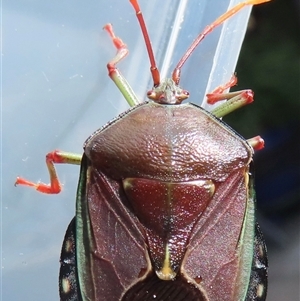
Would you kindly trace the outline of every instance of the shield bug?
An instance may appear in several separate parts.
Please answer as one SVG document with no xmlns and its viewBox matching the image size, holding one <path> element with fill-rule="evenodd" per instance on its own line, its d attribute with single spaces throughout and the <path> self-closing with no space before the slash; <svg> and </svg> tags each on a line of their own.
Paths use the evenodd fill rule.
<svg viewBox="0 0 300 301">
<path fill-rule="evenodd" d="M 242 2 L 221 16 L 198 36 L 181 59 L 174 70 L 171 78 L 161 81 L 142 14 L 137 0 L 131 0 L 143 33 L 149 56 L 153 81 L 153 89 L 147 93 L 149 100 L 141 103 L 115 65 L 129 53 L 121 38 L 116 37 L 110 24 L 105 26 L 117 50 L 117 54 L 107 65 L 110 76 L 132 108 L 125 112 L 91 135 L 85 142 L 83 156 L 54 150 L 45 157 L 50 176 L 50 184 L 34 183 L 18 177 L 16 183 L 31 186 L 44 193 L 58 193 L 62 190 L 53 164 L 58 163 L 81 164 L 76 203 L 76 215 L 68 227 L 61 251 L 60 296 L 62 301 L 73 300 L 83 301 L 118 300 L 126 301 L 169 300 L 214 301 L 265 300 L 267 283 L 267 261 L 264 240 L 255 219 L 255 194 L 253 186 L 252 164 L 253 150 L 263 148 L 263 141 L 259 136 L 246 140 L 219 119 L 234 110 L 253 101 L 253 94 L 251 90 L 228 93 L 224 92 L 236 83 L 236 78 L 207 95 L 207 101 L 211 104 L 223 100 L 228 100 L 209 112 L 191 103 L 181 104 L 190 94 L 179 86 L 181 68 L 203 38 L 213 29 L 246 5 L 258 4 L 269 0 L 255 0 Z"/>
</svg>

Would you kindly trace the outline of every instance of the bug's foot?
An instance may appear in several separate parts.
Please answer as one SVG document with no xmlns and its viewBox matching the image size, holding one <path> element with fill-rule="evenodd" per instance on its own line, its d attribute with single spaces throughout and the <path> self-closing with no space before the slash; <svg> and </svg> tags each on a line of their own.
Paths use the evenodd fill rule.
<svg viewBox="0 0 300 301">
<path fill-rule="evenodd" d="M 57 181 L 52 182 L 51 184 L 37 183 L 32 182 L 18 176 L 15 182 L 15 186 L 20 185 L 22 185 L 32 187 L 38 191 L 42 193 L 49 194 L 57 194 L 61 192 L 62 188 L 59 182 Z"/>
</svg>

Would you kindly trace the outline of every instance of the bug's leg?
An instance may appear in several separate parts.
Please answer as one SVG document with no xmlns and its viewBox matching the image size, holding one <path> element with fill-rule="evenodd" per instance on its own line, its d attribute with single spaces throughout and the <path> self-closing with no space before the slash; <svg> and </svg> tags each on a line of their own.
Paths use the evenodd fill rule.
<svg viewBox="0 0 300 301">
<path fill-rule="evenodd" d="M 264 148 L 264 140 L 260 137 L 262 136 L 257 136 L 247 139 L 247 142 L 252 146 L 254 150 L 260 150 Z"/>
<path fill-rule="evenodd" d="M 224 116 L 239 108 L 252 102 L 253 102 L 253 94 L 252 90 L 242 90 L 244 91 L 240 91 L 223 94 L 223 97 L 228 100 L 227 102 L 223 103 L 218 107 L 212 110 L 211 113 L 215 115 L 215 116 L 219 118 Z M 259 150 L 263 148 L 264 148 L 264 141 L 260 136 L 256 136 L 254 137 L 246 140 L 252 146 L 254 150 Z"/>
<path fill-rule="evenodd" d="M 58 164 L 62 163 L 67 164 L 80 165 L 81 161 L 82 155 L 54 150 L 56 151 L 51 152 L 46 155 L 46 164 L 49 172 L 50 180 L 50 184 L 39 183 L 35 183 L 27 180 L 21 177 L 17 177 L 15 185 L 23 185 L 32 187 L 36 189 L 37 191 L 48 194 L 57 194 L 62 190 L 62 186 L 58 178 L 55 168 L 54 164 Z"/>
<path fill-rule="evenodd" d="M 117 53 L 112 60 L 108 62 L 107 67 L 110 77 L 116 85 L 130 106 L 134 106 L 140 103 L 140 101 L 136 95 L 127 81 L 121 73 L 116 66 L 116 64 L 126 57 L 128 53 L 128 49 L 127 47 L 120 38 L 115 36 L 113 29 L 111 24 L 105 24 L 104 28 L 110 36 L 116 49 L 117 49 Z"/>
<path fill-rule="evenodd" d="M 218 86 L 215 90 L 205 96 L 207 96 L 207 102 L 210 104 L 214 104 L 220 100 L 223 100 L 224 98 L 222 96 L 226 90 L 236 85 L 237 83 L 237 78 L 234 74 L 229 81 L 224 85 Z"/>
<path fill-rule="evenodd" d="M 253 96 L 254 94 L 252 90 L 246 90 L 238 91 L 234 92 L 224 93 L 224 91 L 237 84 L 237 80 L 236 76 L 232 76 L 229 82 L 222 86 L 217 87 L 212 93 L 207 94 L 207 102 L 210 104 L 214 104 L 219 101 L 228 100 L 219 106 L 213 109 L 211 112 L 213 114 L 217 117 L 220 118 L 245 105 L 249 104 L 253 102 Z M 259 150 L 264 148 L 264 140 L 260 136 L 256 136 L 247 140 L 247 142 L 252 146 L 254 150 Z"/>
<path fill-rule="evenodd" d="M 252 90 L 244 90 L 240 91 L 232 92 L 220 94 L 220 101 L 222 100 L 226 100 L 228 101 L 221 104 L 217 107 L 212 110 L 211 113 L 215 115 L 216 117 L 220 118 L 244 106 L 253 102 L 253 96 L 254 94 Z"/>
<path fill-rule="evenodd" d="M 237 78 L 233 75 L 229 82 L 222 86 L 217 87 L 212 93 L 207 94 L 207 102 L 210 104 L 214 104 L 219 101 L 228 100 L 217 107 L 210 112 L 216 116 L 216 117 L 220 118 L 245 105 L 249 104 L 253 102 L 253 96 L 254 94 L 252 90 L 245 90 L 233 92 L 224 93 L 224 91 L 235 85 L 237 82 Z"/>
</svg>

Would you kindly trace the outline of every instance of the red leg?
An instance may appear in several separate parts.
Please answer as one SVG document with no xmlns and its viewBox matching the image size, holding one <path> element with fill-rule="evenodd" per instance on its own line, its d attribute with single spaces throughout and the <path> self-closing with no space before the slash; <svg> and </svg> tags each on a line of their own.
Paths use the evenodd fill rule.
<svg viewBox="0 0 300 301">
<path fill-rule="evenodd" d="M 235 85 L 237 82 L 236 76 L 232 76 L 229 82 L 224 85 L 218 87 L 211 93 L 207 94 L 207 102 L 210 104 L 214 104 L 219 101 L 226 100 L 228 101 L 223 103 L 214 109 L 213 109 L 211 113 L 220 118 L 245 105 L 249 104 L 253 102 L 253 90 L 245 90 L 233 92 L 224 93 L 224 91 Z M 254 150 L 259 150 L 264 148 L 264 140 L 259 136 L 257 136 L 246 140 L 252 146 Z"/>
<path fill-rule="evenodd" d="M 111 24 L 108 24 L 103 27 L 107 31 L 111 38 L 113 43 L 117 50 L 117 54 L 115 56 L 112 60 L 108 62 L 107 67 L 110 77 L 114 82 L 130 106 L 134 106 L 140 103 L 139 99 L 137 97 L 127 81 L 121 73 L 116 66 L 119 62 L 127 56 L 128 52 L 127 46 L 120 38 L 115 36 L 113 29 Z"/>
<path fill-rule="evenodd" d="M 63 152 L 56 150 L 51 152 L 46 155 L 46 164 L 49 172 L 50 180 L 50 184 L 39 183 L 35 183 L 27 180 L 21 177 L 17 177 L 15 185 L 23 185 L 32 187 L 36 189 L 37 191 L 48 194 L 57 194 L 62 190 L 62 186 L 58 178 L 55 168 L 54 164 L 62 164 L 60 163 L 80 165 L 82 156 L 77 154 Z"/>
<path fill-rule="evenodd" d="M 252 90 L 244 90 L 240 91 L 232 92 L 220 94 L 214 94 L 214 99 L 218 98 L 217 99 L 216 101 L 226 100 L 228 101 L 221 104 L 210 112 L 214 114 L 214 115 L 220 118 L 243 106 L 244 106 L 253 102 L 253 97 L 254 95 Z"/>
<path fill-rule="evenodd" d="M 255 136 L 255 137 L 248 139 L 247 140 L 248 143 L 252 146 L 254 150 L 260 150 L 264 148 L 264 140 L 259 136 Z"/>
</svg>

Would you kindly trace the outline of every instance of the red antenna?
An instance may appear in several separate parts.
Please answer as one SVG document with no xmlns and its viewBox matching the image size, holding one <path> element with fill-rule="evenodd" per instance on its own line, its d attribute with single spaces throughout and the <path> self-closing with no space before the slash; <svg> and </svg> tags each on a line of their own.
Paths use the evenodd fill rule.
<svg viewBox="0 0 300 301">
<path fill-rule="evenodd" d="M 215 28 L 240 10 L 244 7 L 248 5 L 254 5 L 264 3 L 272 0 L 249 0 L 240 3 L 235 6 L 231 9 L 222 15 L 211 24 L 205 27 L 205 29 L 200 33 L 187 50 L 182 57 L 175 68 L 172 74 L 172 78 L 176 85 L 178 85 L 180 81 L 180 76 L 182 67 L 198 45 L 205 37 L 209 33 Z M 138 20 L 143 34 L 149 57 L 151 66 L 150 69 L 153 78 L 154 88 L 160 84 L 160 75 L 158 70 L 156 64 L 151 43 L 145 23 L 144 19 L 137 0 L 130 0 L 131 3 L 135 10 L 136 14 Z"/>
<path fill-rule="evenodd" d="M 244 7 L 248 5 L 253 5 L 260 4 L 262 3 L 272 1 L 270 0 L 249 0 L 247 1 L 241 2 L 215 20 L 212 24 L 206 26 L 202 33 L 200 33 L 187 50 L 182 57 L 175 68 L 172 74 L 172 79 L 178 86 L 180 79 L 181 68 L 193 52 L 200 42 L 204 39 L 206 35 L 212 31 L 215 28 L 233 15 L 235 14 Z"/>
<path fill-rule="evenodd" d="M 150 70 L 152 75 L 154 87 L 158 86 L 160 83 L 160 74 L 156 64 L 151 43 L 142 13 L 139 6 L 138 1 L 139 0 L 130 0 L 131 3 L 135 10 L 137 18 L 139 22 L 144 38 L 148 53 L 150 61 Z"/>
</svg>

